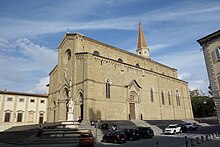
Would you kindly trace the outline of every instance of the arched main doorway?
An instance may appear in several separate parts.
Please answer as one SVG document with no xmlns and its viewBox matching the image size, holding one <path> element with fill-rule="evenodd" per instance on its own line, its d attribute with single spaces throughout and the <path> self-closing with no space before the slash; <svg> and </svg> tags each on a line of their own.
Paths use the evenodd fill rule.
<svg viewBox="0 0 220 147">
<path fill-rule="evenodd" d="M 137 119 L 137 114 L 138 114 L 137 110 L 136 106 L 137 108 L 138 97 L 137 93 L 133 91 L 130 92 L 129 101 L 129 119 L 132 120 Z"/>
</svg>

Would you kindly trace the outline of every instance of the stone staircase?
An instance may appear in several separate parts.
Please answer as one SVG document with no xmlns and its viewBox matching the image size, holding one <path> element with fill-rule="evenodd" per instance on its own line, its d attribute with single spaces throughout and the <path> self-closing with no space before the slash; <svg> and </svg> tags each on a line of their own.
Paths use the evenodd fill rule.
<svg viewBox="0 0 220 147">
<path fill-rule="evenodd" d="M 65 143 L 78 144 L 79 140 L 80 133 L 83 132 L 88 131 L 92 131 L 88 128 L 69 128 L 69 124 L 66 124 L 67 128 L 63 123 L 59 122 L 60 123 L 55 123 L 43 124 L 43 129 L 40 129 L 40 125 L 33 125 L 14 127 L 4 132 L 1 132 L 0 137 L 0 141 L 2 142 L 14 144 L 18 145 L 33 144 L 54 144 Z"/>
<path fill-rule="evenodd" d="M 14 127 L 4 132 L 0 132 L 0 142 L 3 142 L 17 144 L 44 144 L 65 143 L 78 144 L 79 140 L 80 133 L 86 131 L 91 131 L 93 135 L 96 139 L 97 141 L 101 141 L 104 134 L 112 130 L 111 127 L 113 125 L 117 125 L 118 130 L 126 128 L 135 128 L 138 126 L 151 127 L 154 131 L 155 135 L 158 135 L 163 133 L 164 128 L 168 126 L 170 124 L 177 124 L 187 122 L 191 122 L 191 121 L 195 122 L 195 120 L 131 120 L 133 121 L 125 120 L 111 120 L 107 121 L 99 121 L 97 127 L 93 126 L 90 125 L 90 122 L 83 121 L 80 125 L 77 126 L 77 128 L 66 127 L 60 122 L 43 124 L 44 126 L 43 130 L 41 133 L 40 137 L 36 137 L 39 132 L 39 125 L 33 125 Z M 108 123 L 109 125 L 110 130 L 106 130 L 100 129 L 102 123 Z"/>
</svg>

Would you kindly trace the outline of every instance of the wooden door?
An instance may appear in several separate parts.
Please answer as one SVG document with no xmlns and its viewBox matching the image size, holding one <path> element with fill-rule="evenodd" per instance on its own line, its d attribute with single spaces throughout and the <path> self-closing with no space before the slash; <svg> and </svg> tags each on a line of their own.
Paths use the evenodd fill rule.
<svg viewBox="0 0 220 147">
<path fill-rule="evenodd" d="M 132 119 L 130 120 L 135 119 L 135 103 L 129 103 L 130 115 L 130 119 Z"/>
</svg>

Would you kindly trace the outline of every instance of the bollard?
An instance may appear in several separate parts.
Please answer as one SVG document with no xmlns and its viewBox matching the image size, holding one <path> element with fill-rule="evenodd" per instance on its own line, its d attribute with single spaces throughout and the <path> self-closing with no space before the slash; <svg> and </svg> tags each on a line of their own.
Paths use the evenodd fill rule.
<svg viewBox="0 0 220 147">
<path fill-rule="evenodd" d="M 199 137 L 196 137 L 197 144 L 200 144 L 199 139 Z"/>
<path fill-rule="evenodd" d="M 217 131 L 216 136 L 217 137 L 219 137 L 219 133 Z"/>
<path fill-rule="evenodd" d="M 211 140 L 213 139 L 212 134 L 209 134 L 210 141 Z"/>
<path fill-rule="evenodd" d="M 216 133 L 213 133 L 213 139 L 217 138 L 216 137 Z"/>
<path fill-rule="evenodd" d="M 201 142 L 205 142 L 204 137 L 205 136 L 201 136 Z"/>
<path fill-rule="evenodd" d="M 186 147 L 188 147 L 188 143 L 187 136 L 185 136 L 185 139 Z"/>
<path fill-rule="evenodd" d="M 159 143 L 157 141 L 156 144 L 157 146 L 155 147 L 159 147 Z"/>
<path fill-rule="evenodd" d="M 197 146 L 193 143 L 193 139 L 191 139 L 191 146 Z"/>
<path fill-rule="evenodd" d="M 206 141 L 209 141 L 208 135 L 206 135 Z"/>
</svg>

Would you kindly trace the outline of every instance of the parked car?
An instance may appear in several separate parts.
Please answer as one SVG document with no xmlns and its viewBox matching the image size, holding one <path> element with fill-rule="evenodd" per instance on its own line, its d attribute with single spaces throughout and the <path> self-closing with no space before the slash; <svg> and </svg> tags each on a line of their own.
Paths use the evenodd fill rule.
<svg viewBox="0 0 220 147">
<path fill-rule="evenodd" d="M 192 123 L 191 122 L 183 124 L 185 125 L 187 129 L 192 130 L 197 130 L 198 129 L 198 125 L 196 123 Z"/>
<path fill-rule="evenodd" d="M 101 124 L 101 129 L 106 130 L 110 129 L 109 128 L 109 124 L 108 123 L 105 123 Z"/>
<path fill-rule="evenodd" d="M 126 138 L 127 140 L 126 134 L 122 131 L 111 131 L 113 132 L 109 132 L 105 134 L 102 138 L 102 141 L 105 142 L 121 143 L 126 143 Z"/>
<path fill-rule="evenodd" d="M 83 132 L 80 134 L 79 145 L 80 147 L 84 146 L 88 146 L 93 147 L 94 145 L 95 140 L 91 132 Z"/>
<path fill-rule="evenodd" d="M 178 125 L 181 127 L 181 132 L 186 132 L 187 130 L 187 128 L 184 123 L 182 123 Z"/>
<path fill-rule="evenodd" d="M 172 134 L 181 133 L 181 128 L 179 124 L 170 124 L 166 129 L 165 127 L 165 132 L 163 133 L 168 134 Z"/>
<path fill-rule="evenodd" d="M 137 140 L 140 139 L 140 134 L 138 130 L 136 129 L 123 129 L 120 131 L 123 131 L 126 135 L 127 136 L 127 140 L 131 140 L 129 141 L 133 140 Z"/>
<path fill-rule="evenodd" d="M 140 138 L 153 138 L 154 134 L 154 131 L 149 127 L 137 127 L 137 129 L 140 133 Z"/>
</svg>

